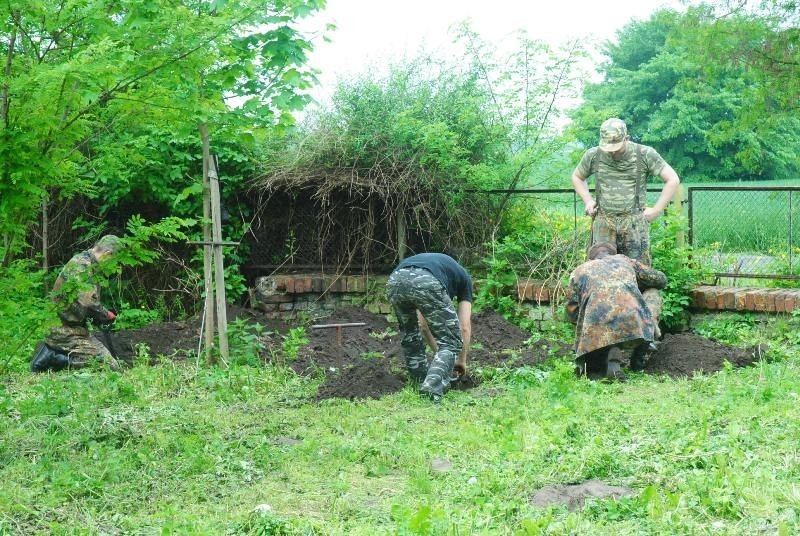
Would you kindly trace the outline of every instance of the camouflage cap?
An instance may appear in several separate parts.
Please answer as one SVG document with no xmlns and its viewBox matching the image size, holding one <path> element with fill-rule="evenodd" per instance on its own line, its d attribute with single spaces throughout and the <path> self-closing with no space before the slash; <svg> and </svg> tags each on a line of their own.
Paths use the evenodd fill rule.
<svg viewBox="0 0 800 536">
<path fill-rule="evenodd" d="M 98 248 L 106 250 L 115 253 L 121 250 L 124 246 L 124 242 L 118 237 L 116 235 L 108 234 L 99 239 L 95 244 L 93 248 Z"/>
<path fill-rule="evenodd" d="M 613 152 L 619 150 L 622 146 L 627 135 L 627 128 L 625 122 L 618 118 L 610 118 L 603 122 L 600 128 L 600 141 L 599 145 L 600 149 L 606 152 Z"/>
</svg>

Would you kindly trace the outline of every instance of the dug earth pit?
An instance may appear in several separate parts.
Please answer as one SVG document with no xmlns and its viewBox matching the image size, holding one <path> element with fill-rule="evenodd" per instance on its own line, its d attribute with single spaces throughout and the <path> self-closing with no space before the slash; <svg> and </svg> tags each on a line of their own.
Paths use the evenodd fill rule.
<svg viewBox="0 0 800 536">
<path fill-rule="evenodd" d="M 381 397 L 401 390 L 408 382 L 396 324 L 390 324 L 384 316 L 354 307 L 337 309 L 325 323 L 366 323 L 362 326 L 343 328 L 341 347 L 337 342 L 336 330 L 307 330 L 309 342 L 289 365 L 296 373 L 307 376 L 319 374 L 325 377 L 316 396 L 317 400 L 333 398 L 356 399 Z M 496 312 L 484 310 L 472 316 L 472 342 L 467 366 L 472 372 L 485 368 L 514 368 L 537 365 L 553 357 L 573 357 L 571 345 L 542 340 L 531 342 L 529 333 L 512 324 Z M 709 374 L 724 368 L 726 361 L 735 367 L 748 366 L 761 358 L 760 348 L 740 349 L 710 340 L 693 333 L 666 334 L 659 348 L 646 365 L 645 372 L 673 377 L 690 377 L 696 373 Z M 151 362 L 157 363 L 162 356 L 176 361 L 196 356 L 201 318 L 196 317 L 182 322 L 156 323 L 137 330 L 125 330 L 114 333 L 114 343 L 122 358 L 129 363 L 134 360 L 136 344 L 142 343 L 147 346 Z M 229 307 L 228 319 L 239 319 L 247 323 L 258 323 L 265 327 L 264 347 L 259 358 L 266 363 L 280 352 L 282 337 L 292 326 L 250 309 Z M 472 374 L 450 385 L 452 389 L 470 389 L 480 384 L 480 374 Z"/>
</svg>

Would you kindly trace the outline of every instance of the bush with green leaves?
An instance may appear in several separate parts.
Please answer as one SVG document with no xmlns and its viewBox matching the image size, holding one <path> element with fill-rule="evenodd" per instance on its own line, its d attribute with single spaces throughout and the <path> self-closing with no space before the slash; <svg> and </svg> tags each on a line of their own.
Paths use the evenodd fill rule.
<svg viewBox="0 0 800 536">
<path fill-rule="evenodd" d="M 693 249 L 679 240 L 687 230 L 687 219 L 673 209 L 665 211 L 664 216 L 651 225 L 651 251 L 653 267 L 665 273 L 668 279 L 667 285 L 661 292 L 663 303 L 661 319 L 668 329 L 676 329 L 687 326 L 688 321 L 688 310 L 691 304 L 690 291 L 709 275 L 707 268 L 693 261 L 692 257 Z"/>
</svg>

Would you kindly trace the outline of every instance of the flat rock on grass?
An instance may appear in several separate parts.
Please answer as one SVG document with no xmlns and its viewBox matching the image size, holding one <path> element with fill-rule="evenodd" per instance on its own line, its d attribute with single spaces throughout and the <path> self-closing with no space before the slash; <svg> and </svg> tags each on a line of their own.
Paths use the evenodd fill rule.
<svg viewBox="0 0 800 536">
<path fill-rule="evenodd" d="M 616 500 L 624 496 L 630 496 L 634 494 L 633 490 L 623 487 L 610 485 L 598 480 L 590 480 L 579 484 L 555 485 L 541 488 L 530 497 L 529 501 L 532 506 L 543 507 L 554 505 L 566 505 L 570 511 L 581 509 L 585 502 L 586 498 L 612 498 Z"/>
</svg>

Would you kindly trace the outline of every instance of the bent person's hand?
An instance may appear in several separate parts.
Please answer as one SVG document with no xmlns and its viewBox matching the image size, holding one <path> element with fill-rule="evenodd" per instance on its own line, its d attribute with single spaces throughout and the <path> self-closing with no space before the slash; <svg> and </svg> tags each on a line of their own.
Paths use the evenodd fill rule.
<svg viewBox="0 0 800 536">
<path fill-rule="evenodd" d="M 585 213 L 590 216 L 594 216 L 597 211 L 597 207 L 596 203 L 593 199 L 591 202 L 585 204 Z"/>
<path fill-rule="evenodd" d="M 467 375 L 467 371 L 466 360 L 458 360 L 454 365 L 453 372 L 457 377 L 462 378 Z"/>
</svg>

